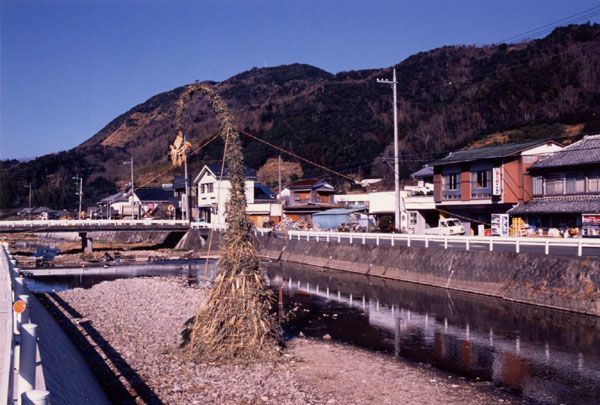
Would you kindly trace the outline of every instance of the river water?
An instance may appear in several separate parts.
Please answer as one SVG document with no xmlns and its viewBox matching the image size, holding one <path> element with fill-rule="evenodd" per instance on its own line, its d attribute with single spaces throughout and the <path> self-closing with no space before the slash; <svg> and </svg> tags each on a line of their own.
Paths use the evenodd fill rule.
<svg viewBox="0 0 600 405">
<path fill-rule="evenodd" d="M 282 297 L 286 336 L 300 334 L 319 338 L 328 335 L 334 340 L 424 363 L 461 376 L 486 380 L 541 403 L 598 403 L 600 399 L 600 318 L 509 302 L 499 299 L 409 283 L 284 263 L 268 263 L 263 265 L 267 283 Z M 29 288 L 40 292 L 52 290 L 59 291 L 76 287 L 87 288 L 101 281 L 125 277 L 177 275 L 187 278 L 190 283 L 202 282 L 205 273 L 208 284 L 217 271 L 214 260 L 207 268 L 202 260 L 100 269 L 93 276 L 89 270 L 75 269 L 65 271 L 66 275 L 28 277 Z"/>
</svg>

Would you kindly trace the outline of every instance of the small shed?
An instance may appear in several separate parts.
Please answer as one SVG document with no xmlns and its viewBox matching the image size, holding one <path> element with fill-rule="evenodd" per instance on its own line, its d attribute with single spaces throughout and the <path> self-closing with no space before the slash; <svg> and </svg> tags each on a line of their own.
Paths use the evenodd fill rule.
<svg viewBox="0 0 600 405">
<path fill-rule="evenodd" d="M 374 226 L 373 221 L 369 219 L 366 208 L 336 208 L 312 214 L 313 226 L 322 229 L 334 229 L 344 224 L 355 224 L 363 230 L 371 230 Z"/>
</svg>

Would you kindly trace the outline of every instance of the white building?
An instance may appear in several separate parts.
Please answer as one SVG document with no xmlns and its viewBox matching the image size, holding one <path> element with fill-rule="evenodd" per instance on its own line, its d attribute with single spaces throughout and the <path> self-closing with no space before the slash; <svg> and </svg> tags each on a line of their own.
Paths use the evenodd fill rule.
<svg viewBox="0 0 600 405">
<path fill-rule="evenodd" d="M 231 184 L 227 167 L 221 176 L 221 164 L 205 165 L 193 181 L 197 187 L 197 204 L 198 216 L 201 221 L 221 225 L 225 224 L 227 204 L 230 197 Z M 249 218 L 257 228 L 278 223 L 281 218 L 281 207 L 270 190 L 260 183 L 256 183 L 256 174 L 249 169 L 245 168 L 245 193 Z"/>
</svg>

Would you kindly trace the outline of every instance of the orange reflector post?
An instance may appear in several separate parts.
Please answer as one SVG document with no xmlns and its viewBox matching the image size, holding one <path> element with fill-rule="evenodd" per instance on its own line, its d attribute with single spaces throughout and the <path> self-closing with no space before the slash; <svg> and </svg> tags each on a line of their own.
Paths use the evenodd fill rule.
<svg viewBox="0 0 600 405">
<path fill-rule="evenodd" d="M 18 300 L 13 305 L 13 310 L 17 313 L 21 313 L 26 309 L 26 305 L 24 301 Z"/>
</svg>

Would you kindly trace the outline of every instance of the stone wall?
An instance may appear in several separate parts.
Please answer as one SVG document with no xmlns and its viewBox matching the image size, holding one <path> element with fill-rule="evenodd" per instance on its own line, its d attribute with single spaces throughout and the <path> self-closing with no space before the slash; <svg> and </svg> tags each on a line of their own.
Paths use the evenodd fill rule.
<svg viewBox="0 0 600 405">
<path fill-rule="evenodd" d="M 289 240 L 268 237 L 259 239 L 258 246 L 263 257 L 273 260 L 278 260 L 421 284 L 493 296 L 515 301 L 596 315 L 600 315 L 600 259 L 506 252 L 482 252 L 429 248 L 380 246 Z"/>
</svg>

